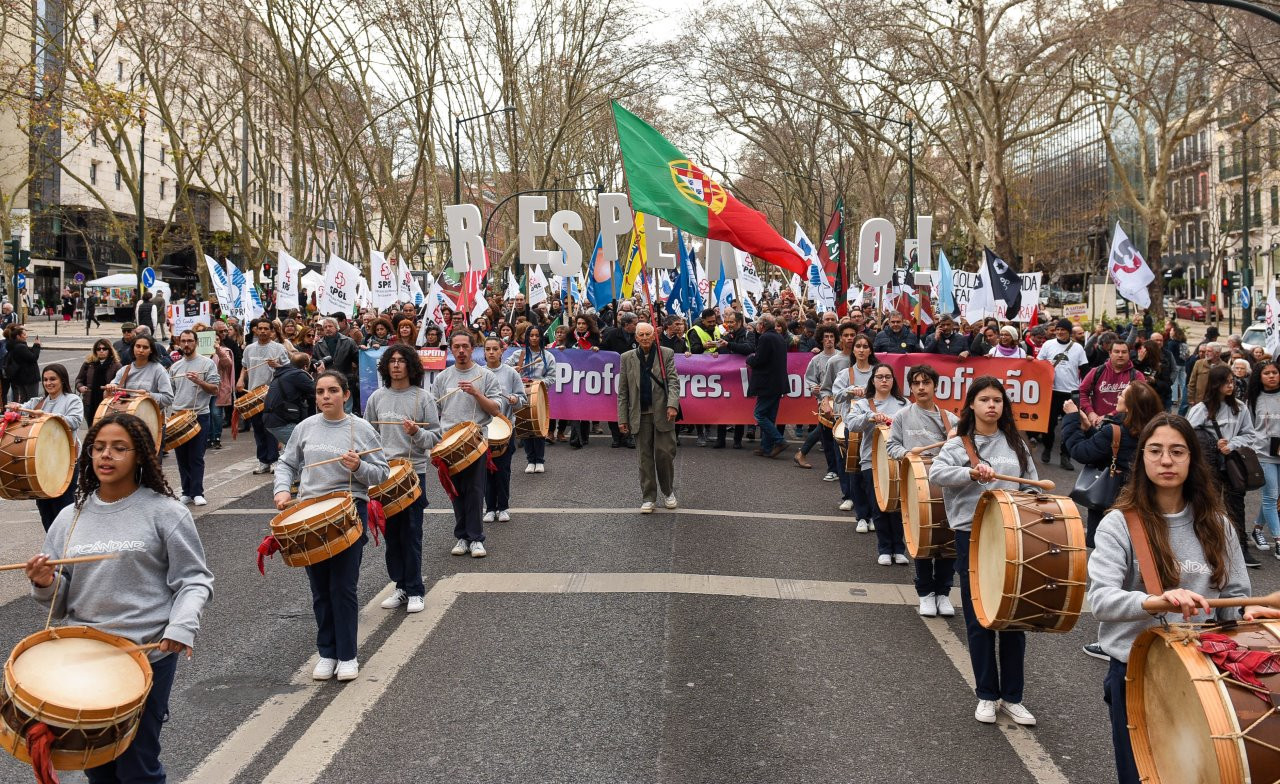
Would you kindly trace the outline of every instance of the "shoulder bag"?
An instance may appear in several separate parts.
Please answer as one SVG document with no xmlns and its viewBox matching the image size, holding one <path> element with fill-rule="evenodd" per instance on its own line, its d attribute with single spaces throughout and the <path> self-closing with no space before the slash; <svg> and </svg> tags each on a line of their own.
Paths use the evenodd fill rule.
<svg viewBox="0 0 1280 784">
<path fill-rule="evenodd" d="M 1117 466 L 1117 460 L 1121 437 L 1121 426 L 1112 422 L 1112 459 L 1109 466 L 1102 468 L 1086 466 L 1082 467 L 1069 497 L 1077 504 L 1095 510 L 1105 510 L 1111 506 L 1123 484 L 1123 477 Z"/>
<path fill-rule="evenodd" d="M 1249 447 L 1239 447 L 1227 453 L 1223 458 L 1223 472 L 1226 478 L 1227 485 L 1233 492 L 1242 494 L 1249 491 L 1261 488 L 1266 484 L 1260 463 L 1254 450 Z M 1210 420 L 1219 439 L 1223 438 L 1220 428 L 1215 419 Z M 1213 451 L 1218 452 L 1215 443 Z"/>
</svg>

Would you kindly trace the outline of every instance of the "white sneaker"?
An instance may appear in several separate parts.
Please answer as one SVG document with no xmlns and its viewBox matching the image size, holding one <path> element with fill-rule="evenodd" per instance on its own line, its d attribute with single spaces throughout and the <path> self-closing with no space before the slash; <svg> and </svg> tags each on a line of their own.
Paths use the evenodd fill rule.
<svg viewBox="0 0 1280 784">
<path fill-rule="evenodd" d="M 839 505 L 839 510 L 844 511 L 851 511 L 853 508 L 853 500 L 843 500 Z"/>
<path fill-rule="evenodd" d="M 878 556 L 877 561 L 879 565 L 884 566 L 888 566 L 892 565 L 892 556 L 886 554 Z"/>
<path fill-rule="evenodd" d="M 936 617 L 938 610 L 937 606 L 936 595 L 931 593 L 925 596 L 919 597 L 920 601 L 918 614 L 923 617 Z"/>
<path fill-rule="evenodd" d="M 417 613 L 423 611 L 425 605 L 423 596 L 413 596 L 407 598 L 407 605 L 406 609 L 407 613 Z"/>
<path fill-rule="evenodd" d="M 524 472 L 527 474 L 535 473 L 536 469 L 536 464 L 532 463 L 528 463 Z"/>
<path fill-rule="evenodd" d="M 640 507 L 640 514 L 649 514 L 653 512 L 655 508 L 655 503 L 652 501 L 644 501 Z"/>
<path fill-rule="evenodd" d="M 353 660 L 342 661 L 338 663 L 336 670 L 337 681 L 350 681 L 355 679 L 359 672 L 359 667 L 358 660 L 352 659 Z"/>
<path fill-rule="evenodd" d="M 676 496 L 672 492 L 672 494 L 666 497 L 664 504 L 666 509 L 677 509 L 678 503 Z"/>
<path fill-rule="evenodd" d="M 1035 726 L 1037 722 L 1035 717 L 1020 703 L 1009 703 L 1001 701 L 998 707 L 1017 724 L 1024 726 Z"/>
<path fill-rule="evenodd" d="M 470 555 L 474 558 L 482 558 L 486 556 L 487 552 L 483 544 L 483 543 L 477 541 L 470 544 Z"/>
<path fill-rule="evenodd" d="M 452 555 L 459 556 L 466 555 L 468 552 L 468 541 L 460 538 L 450 552 Z"/>
<path fill-rule="evenodd" d="M 390 596 L 381 602 L 380 608 L 389 610 L 397 608 L 404 604 L 407 598 L 406 592 L 401 589 L 396 589 Z"/>
<path fill-rule="evenodd" d="M 535 465 L 535 473 L 545 473 L 545 463 L 539 463 Z"/>
<path fill-rule="evenodd" d="M 509 512 L 507 510 L 503 510 L 498 512 L 496 518 L 498 522 L 509 522 L 511 519 Z"/>
<path fill-rule="evenodd" d="M 857 533 L 867 533 L 869 529 L 868 525 L 868 521 L 864 519 L 859 519 L 855 529 Z"/>
<path fill-rule="evenodd" d="M 983 723 L 992 724 L 996 723 L 996 713 L 997 705 L 996 701 L 990 700 L 979 700 L 974 716 L 976 720 Z"/>
<path fill-rule="evenodd" d="M 267 473 L 272 469 L 269 465 L 265 463 L 259 462 L 256 468 L 252 470 L 252 474 L 257 475 L 262 475 Z"/>
<path fill-rule="evenodd" d="M 192 497 L 184 495 L 181 495 L 179 499 L 182 504 L 186 505 L 190 505 L 192 502 Z"/>
<path fill-rule="evenodd" d="M 833 472 L 828 472 L 822 477 L 823 481 L 828 482 L 833 482 L 838 480 L 838 475 Z"/>
<path fill-rule="evenodd" d="M 314 680 L 328 680 L 333 677 L 338 663 L 336 659 L 321 657 L 314 668 L 312 676 Z"/>
<path fill-rule="evenodd" d="M 873 520 L 867 520 L 868 528 L 868 532 L 872 532 L 876 531 L 876 527 Z"/>
<path fill-rule="evenodd" d="M 939 617 L 954 617 L 956 613 L 955 609 L 947 595 L 937 595 L 936 600 L 936 606 Z"/>
<path fill-rule="evenodd" d="M 199 507 L 206 506 L 208 503 L 206 499 L 202 495 L 198 495 L 193 498 L 193 502 L 194 506 Z"/>
<path fill-rule="evenodd" d="M 484 514 L 482 518 L 483 522 L 487 523 L 491 523 L 495 521 L 496 513 L 493 511 L 489 511 Z"/>
<path fill-rule="evenodd" d="M 893 559 L 894 563 L 900 565 L 905 565 L 910 563 L 910 559 L 904 554 L 898 553 L 900 554 L 894 554 Z"/>
</svg>

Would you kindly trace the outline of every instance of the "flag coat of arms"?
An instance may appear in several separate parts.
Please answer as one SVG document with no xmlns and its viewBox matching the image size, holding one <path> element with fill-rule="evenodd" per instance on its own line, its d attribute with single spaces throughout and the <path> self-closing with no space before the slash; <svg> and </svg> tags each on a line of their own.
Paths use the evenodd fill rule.
<svg viewBox="0 0 1280 784">
<path fill-rule="evenodd" d="M 613 110 L 632 206 L 637 212 L 652 214 L 694 236 L 724 241 L 733 246 L 800 275 L 806 275 L 807 263 L 783 237 L 769 225 L 764 215 L 742 204 L 652 127 L 614 101 Z"/>
</svg>

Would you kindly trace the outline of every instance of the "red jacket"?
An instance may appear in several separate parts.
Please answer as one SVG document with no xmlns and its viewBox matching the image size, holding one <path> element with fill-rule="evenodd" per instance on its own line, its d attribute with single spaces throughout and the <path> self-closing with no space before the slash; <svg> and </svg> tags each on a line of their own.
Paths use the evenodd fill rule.
<svg viewBox="0 0 1280 784">
<path fill-rule="evenodd" d="M 1117 371 L 1112 368 L 1111 362 L 1108 361 L 1087 374 L 1081 382 L 1080 389 L 1080 409 L 1084 412 L 1106 416 L 1115 412 L 1118 398 L 1133 380 L 1144 380 L 1142 374 L 1135 369 L 1131 361 L 1124 369 Z"/>
</svg>

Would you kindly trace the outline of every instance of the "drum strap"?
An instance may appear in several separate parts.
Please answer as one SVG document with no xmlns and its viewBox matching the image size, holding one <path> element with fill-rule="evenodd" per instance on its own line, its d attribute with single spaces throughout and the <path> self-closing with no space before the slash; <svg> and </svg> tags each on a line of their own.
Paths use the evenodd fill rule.
<svg viewBox="0 0 1280 784">
<path fill-rule="evenodd" d="M 1164 592 L 1155 563 L 1149 540 L 1145 529 L 1135 510 L 1130 509 L 1124 512 L 1125 520 L 1129 533 L 1133 550 L 1146 591 L 1150 594 L 1159 595 Z"/>
<path fill-rule="evenodd" d="M 961 440 L 966 450 L 972 466 L 976 466 L 982 462 L 980 455 L 971 437 L 963 436 Z"/>
<path fill-rule="evenodd" d="M 41 397 L 32 410 L 38 411 L 42 410 L 45 403 L 48 399 L 47 395 L 42 397 Z"/>
<path fill-rule="evenodd" d="M 125 366 L 120 386 L 123 389 L 127 383 L 128 378 L 131 370 L 133 366 L 132 362 Z"/>
</svg>

